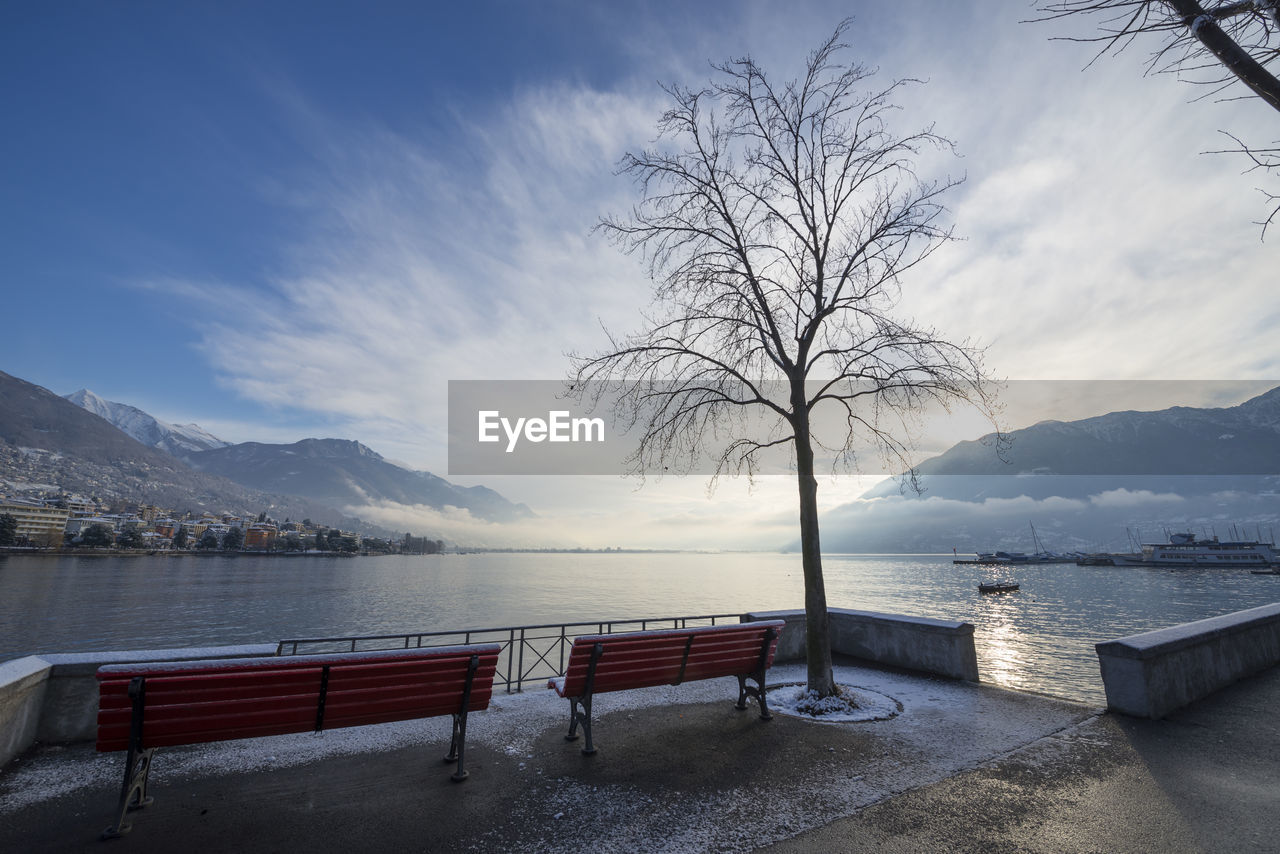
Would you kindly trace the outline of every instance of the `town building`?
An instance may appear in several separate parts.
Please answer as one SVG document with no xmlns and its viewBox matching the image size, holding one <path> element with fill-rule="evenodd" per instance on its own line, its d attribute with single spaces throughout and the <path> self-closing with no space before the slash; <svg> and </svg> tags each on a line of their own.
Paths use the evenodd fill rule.
<svg viewBox="0 0 1280 854">
<path fill-rule="evenodd" d="M 13 498 L 0 503 L 0 514 L 10 514 L 16 521 L 16 537 L 19 544 L 24 542 L 36 545 L 60 545 L 70 514 L 67 509 L 45 505 L 41 502 L 29 501 Z"/>
</svg>

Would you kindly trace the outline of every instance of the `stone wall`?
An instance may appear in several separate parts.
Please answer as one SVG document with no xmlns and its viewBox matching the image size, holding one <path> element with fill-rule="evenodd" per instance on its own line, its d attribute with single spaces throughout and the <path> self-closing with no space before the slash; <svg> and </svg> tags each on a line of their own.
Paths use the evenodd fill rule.
<svg viewBox="0 0 1280 854">
<path fill-rule="evenodd" d="M 0 664 L 0 767 L 38 741 L 45 743 L 68 743 L 95 740 L 98 699 L 97 668 L 106 664 L 270 656 L 275 654 L 276 644 L 247 645 L 157 650 L 146 650 L 31 656 Z"/>
<path fill-rule="evenodd" d="M 1159 718 L 1178 708 L 1210 694 L 1238 680 L 1280 663 L 1280 602 L 1264 606 L 1096 644 L 1109 709 L 1138 717 Z"/>
<path fill-rule="evenodd" d="M 969 623 L 903 615 L 843 609 L 828 609 L 832 652 L 879 664 L 971 681 L 979 681 L 973 625 Z M 744 615 L 744 621 L 782 619 L 787 622 L 775 656 L 780 661 L 805 659 L 806 618 L 803 611 L 754 612 Z"/>
</svg>

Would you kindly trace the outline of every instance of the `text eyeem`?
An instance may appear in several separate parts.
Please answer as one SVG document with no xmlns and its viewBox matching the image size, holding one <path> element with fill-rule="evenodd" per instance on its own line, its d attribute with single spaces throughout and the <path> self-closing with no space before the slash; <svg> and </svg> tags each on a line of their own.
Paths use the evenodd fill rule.
<svg viewBox="0 0 1280 854">
<path fill-rule="evenodd" d="M 605 442 L 605 426 L 603 418 L 570 417 L 570 411 L 556 410 L 550 411 L 547 418 L 517 418 L 513 422 L 496 410 L 479 410 L 478 415 L 478 441 L 482 443 L 500 442 L 499 428 L 505 434 L 507 442 L 505 453 L 512 453 L 521 439 L 536 443 L 545 441 L 554 442 Z"/>
</svg>

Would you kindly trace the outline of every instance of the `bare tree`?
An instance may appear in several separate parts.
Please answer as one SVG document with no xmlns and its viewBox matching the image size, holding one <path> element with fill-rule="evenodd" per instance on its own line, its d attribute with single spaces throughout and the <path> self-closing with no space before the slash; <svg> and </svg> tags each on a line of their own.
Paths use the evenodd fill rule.
<svg viewBox="0 0 1280 854">
<path fill-rule="evenodd" d="M 591 383 L 622 383 L 616 405 L 644 434 L 632 461 L 636 473 L 686 469 L 704 452 L 716 459 L 715 473 L 755 474 L 763 450 L 788 445 L 798 484 L 807 630 L 808 686 L 824 698 L 834 693 L 817 505 L 816 449 L 833 451 L 833 464 L 855 465 L 856 443 L 866 439 L 893 462 L 910 469 L 909 421 L 927 403 L 969 401 L 992 413 L 988 382 L 976 347 L 944 341 L 936 331 L 892 318 L 900 278 L 951 237 L 940 197 L 959 181 L 923 181 L 914 169 L 921 150 L 952 146 L 930 128 L 903 137 L 892 134 L 886 123 L 894 95 L 907 81 L 867 90 L 873 74 L 861 65 L 838 64 L 847 20 L 808 58 L 803 78 L 778 87 L 749 57 L 719 64 L 707 89 L 665 88 L 673 105 L 661 116 L 656 147 L 623 157 L 619 170 L 635 179 L 642 198 L 627 216 L 606 218 L 597 226 L 623 249 L 648 259 L 655 299 L 642 332 L 617 338 L 603 355 L 574 357 L 579 394 Z M 836 407 L 840 429 L 834 438 L 814 435 L 814 413 L 819 407 Z M 773 426 L 762 432 L 749 425 L 760 414 Z"/>
<path fill-rule="evenodd" d="M 1208 4 L 1195 0 L 1048 0 L 1037 7 L 1044 17 L 1039 20 L 1053 20 L 1083 14 L 1100 18 L 1097 35 L 1064 39 L 1101 44 L 1097 57 L 1120 51 L 1141 37 L 1150 37 L 1156 44 L 1148 63 L 1152 73 L 1170 73 L 1207 89 L 1205 94 L 1211 96 L 1229 91 L 1240 82 L 1265 103 L 1280 112 L 1280 81 L 1269 67 L 1280 61 L 1280 0 L 1246 0 Z M 1245 171 L 1260 169 L 1280 176 L 1280 147 L 1262 148 L 1248 146 L 1229 133 L 1238 146 L 1227 151 L 1246 155 L 1253 165 Z M 1261 222 L 1264 237 L 1267 226 L 1280 214 L 1280 195 L 1260 189 L 1272 207 L 1266 219 Z"/>
</svg>

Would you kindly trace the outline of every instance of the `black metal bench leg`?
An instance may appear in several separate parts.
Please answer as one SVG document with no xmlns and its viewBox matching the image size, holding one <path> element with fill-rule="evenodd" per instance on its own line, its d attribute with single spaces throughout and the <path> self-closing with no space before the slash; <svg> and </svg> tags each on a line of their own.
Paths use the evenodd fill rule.
<svg viewBox="0 0 1280 854">
<path fill-rule="evenodd" d="M 768 708 L 767 699 L 766 677 L 762 670 L 756 680 L 758 685 L 757 699 L 760 706 L 760 718 L 763 720 L 772 720 L 772 715 Z"/>
<path fill-rule="evenodd" d="M 772 716 L 767 707 L 767 693 L 764 674 L 763 672 L 750 676 L 758 685 L 746 685 L 748 676 L 738 675 L 740 693 L 738 701 L 735 707 L 739 710 L 745 710 L 747 706 L 747 697 L 755 697 L 760 707 L 760 719 L 765 720 L 771 720 Z"/>
<path fill-rule="evenodd" d="M 147 795 L 148 777 L 155 748 L 138 751 L 131 746 L 127 755 L 123 782 L 116 815 L 116 822 L 101 833 L 101 839 L 116 838 L 130 831 L 133 825 L 128 818 L 128 812 L 151 805 L 154 799 Z"/>
<path fill-rule="evenodd" d="M 454 782 L 460 782 L 466 779 L 470 775 L 465 769 L 465 744 L 467 716 L 465 712 L 453 714 L 453 732 L 449 754 L 445 758 L 445 762 L 457 762 L 457 768 L 451 778 Z"/>
<path fill-rule="evenodd" d="M 147 781 L 155 748 L 142 749 L 146 685 L 145 678 L 138 676 L 131 680 L 128 690 L 132 705 L 128 748 L 116 823 L 102 832 L 101 839 L 115 838 L 130 831 L 132 826 L 127 815 L 129 811 L 146 807 L 154 801 L 147 794 Z"/>
<path fill-rule="evenodd" d="M 771 627 L 766 632 L 763 638 L 757 666 L 751 674 L 738 674 L 740 692 L 737 708 L 745 711 L 747 697 L 752 696 L 756 698 L 760 708 L 760 719 L 765 720 L 771 720 L 772 716 L 768 709 L 767 702 L 766 675 L 770 654 L 778 634 L 778 629 Z M 756 686 L 747 686 L 746 681 L 748 677 L 756 682 Z"/>
<path fill-rule="evenodd" d="M 575 698 L 569 698 L 571 716 L 569 728 L 565 738 L 566 741 L 574 741 L 578 739 L 577 729 L 579 721 L 578 700 Z"/>
<path fill-rule="evenodd" d="M 570 698 L 571 708 L 571 721 L 569 730 L 565 737 L 565 741 L 575 741 L 578 737 L 576 730 L 580 721 L 585 735 L 585 744 L 582 750 L 583 755 L 593 755 L 597 750 L 593 747 L 591 724 L 591 696 L 580 698 Z"/>
<path fill-rule="evenodd" d="M 472 655 L 469 662 L 460 705 L 460 711 L 453 714 L 453 722 L 451 743 L 449 753 L 445 758 L 445 762 L 457 761 L 457 767 L 451 778 L 454 782 L 460 782 L 468 778 L 464 759 L 467 718 L 474 678 L 479 666 L 479 656 Z"/>
</svg>

